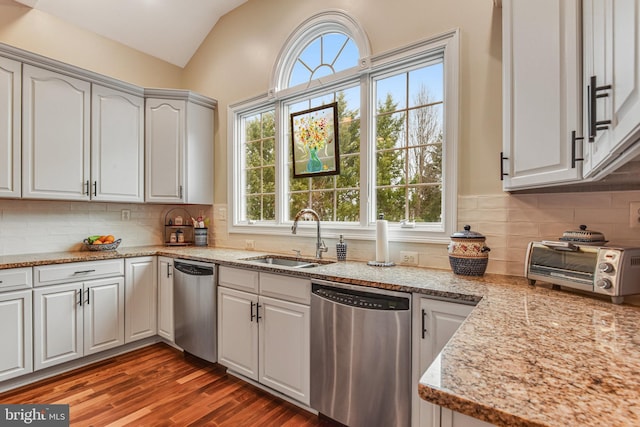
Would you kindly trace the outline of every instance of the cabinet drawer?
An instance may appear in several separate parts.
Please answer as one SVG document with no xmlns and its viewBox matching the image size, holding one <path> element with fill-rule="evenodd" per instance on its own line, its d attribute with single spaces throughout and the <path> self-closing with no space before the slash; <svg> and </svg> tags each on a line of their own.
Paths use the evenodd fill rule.
<svg viewBox="0 0 640 427">
<path fill-rule="evenodd" d="M 99 278 L 118 276 L 124 275 L 124 263 L 123 259 L 115 259 L 113 260 L 82 262 L 52 265 L 34 267 L 34 286 L 43 286 L 60 283 L 79 282 Z"/>
<path fill-rule="evenodd" d="M 311 283 L 309 279 L 305 279 L 282 275 L 266 273 L 260 273 L 260 295 L 268 296 L 299 303 L 306 304 L 310 304 Z"/>
<path fill-rule="evenodd" d="M 17 268 L 2 270 L 0 270 L 0 292 L 31 288 L 32 286 L 32 267 L 25 267 L 23 268 Z"/>
<path fill-rule="evenodd" d="M 219 269 L 218 285 L 254 293 L 258 294 L 259 284 L 259 273 L 256 271 L 220 266 Z"/>
</svg>

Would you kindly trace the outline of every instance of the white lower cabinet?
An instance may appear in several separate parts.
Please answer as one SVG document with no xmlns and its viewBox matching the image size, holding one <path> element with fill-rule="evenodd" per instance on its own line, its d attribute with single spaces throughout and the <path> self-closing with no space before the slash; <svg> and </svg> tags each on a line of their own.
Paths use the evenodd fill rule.
<svg viewBox="0 0 640 427">
<path fill-rule="evenodd" d="M 29 373 L 33 371 L 32 342 L 32 291 L 28 290 L 0 293 L 0 337 L 2 344 L 0 351 L 0 382 L 12 378 Z"/>
<path fill-rule="evenodd" d="M 125 260 L 125 329 L 125 342 L 127 343 L 156 335 L 157 331 L 157 261 L 155 256 L 129 258 Z"/>
<path fill-rule="evenodd" d="M 413 306 L 413 383 L 412 425 L 423 427 L 475 427 L 490 426 L 491 424 L 475 419 L 428 402 L 420 398 L 418 394 L 418 383 L 421 376 L 429 367 L 446 344 L 473 309 L 473 306 L 462 304 L 431 299 L 414 293 Z"/>
<path fill-rule="evenodd" d="M 225 267 L 220 267 L 219 283 L 226 285 L 218 287 L 218 358 L 220 363 L 235 372 L 260 383 L 305 404 L 309 404 L 310 384 L 310 280 L 286 276 Z M 232 289 L 227 286 L 243 289 L 252 288 L 255 281 L 259 282 L 259 295 L 245 290 Z"/>
<path fill-rule="evenodd" d="M 158 262 L 158 271 L 157 275 L 158 279 L 157 322 L 157 334 L 170 342 L 174 342 L 173 292 L 173 258 L 159 256 L 157 260 Z"/>
<path fill-rule="evenodd" d="M 124 279 L 120 277 L 109 278 L 41 287 L 34 290 L 34 364 L 36 370 L 66 362 L 83 356 L 119 346 L 124 344 Z"/>
<path fill-rule="evenodd" d="M 258 320 L 259 330 L 259 382 L 308 405 L 310 388 L 310 307 L 277 299 L 260 296 L 258 306 L 260 319 Z"/>
<path fill-rule="evenodd" d="M 219 363 L 242 375 L 254 380 L 258 381 L 258 325 L 255 313 L 258 302 L 258 295 L 223 287 L 218 287 L 218 359 Z"/>
</svg>

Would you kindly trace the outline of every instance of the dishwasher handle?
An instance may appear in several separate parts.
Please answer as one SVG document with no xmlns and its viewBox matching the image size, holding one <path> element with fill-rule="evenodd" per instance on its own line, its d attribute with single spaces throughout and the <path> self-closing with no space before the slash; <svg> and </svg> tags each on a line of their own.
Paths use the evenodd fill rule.
<svg viewBox="0 0 640 427">
<path fill-rule="evenodd" d="M 186 274 L 197 276 L 209 276 L 213 275 L 213 266 L 204 266 L 187 263 L 178 261 L 174 261 L 174 267 L 175 269 Z"/>
</svg>

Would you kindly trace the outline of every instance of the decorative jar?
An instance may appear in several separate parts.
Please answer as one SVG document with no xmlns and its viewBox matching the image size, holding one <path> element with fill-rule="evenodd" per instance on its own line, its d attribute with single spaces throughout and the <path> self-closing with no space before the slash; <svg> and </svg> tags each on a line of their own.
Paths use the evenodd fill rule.
<svg viewBox="0 0 640 427">
<path fill-rule="evenodd" d="M 455 274 L 471 276 L 482 276 L 486 269 L 488 262 L 488 254 L 491 249 L 485 245 L 485 236 L 477 232 L 471 230 L 470 225 L 465 225 L 463 231 L 454 232 L 451 236 L 451 241 L 448 247 L 449 260 L 452 269 Z"/>
</svg>

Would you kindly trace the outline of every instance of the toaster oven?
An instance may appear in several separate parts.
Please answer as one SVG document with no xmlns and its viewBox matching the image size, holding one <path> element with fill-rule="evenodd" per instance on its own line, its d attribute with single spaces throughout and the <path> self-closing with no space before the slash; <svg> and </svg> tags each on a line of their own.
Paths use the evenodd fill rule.
<svg viewBox="0 0 640 427">
<path fill-rule="evenodd" d="M 526 254 L 525 269 L 525 276 L 532 286 L 538 280 L 555 285 L 611 296 L 612 303 L 621 304 L 625 295 L 640 294 L 640 247 L 613 247 L 583 245 L 562 241 L 529 242 Z"/>
</svg>

